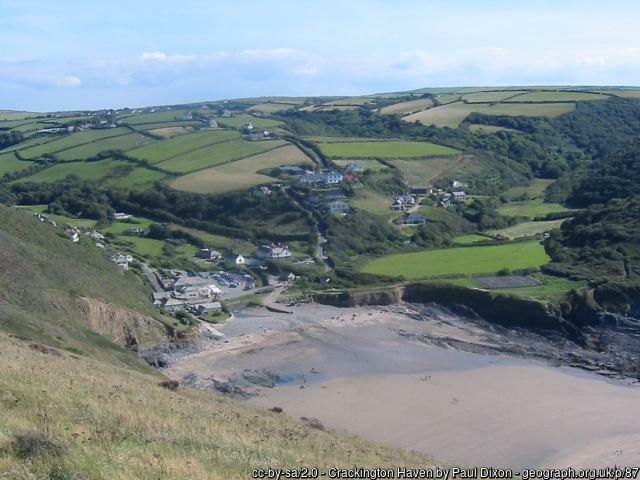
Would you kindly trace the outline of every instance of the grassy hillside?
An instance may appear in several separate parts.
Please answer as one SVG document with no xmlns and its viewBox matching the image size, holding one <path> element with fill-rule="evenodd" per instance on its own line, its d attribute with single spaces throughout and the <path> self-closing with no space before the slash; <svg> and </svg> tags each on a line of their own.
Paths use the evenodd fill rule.
<svg viewBox="0 0 640 480">
<path fill-rule="evenodd" d="M 16 479 L 180 479 L 249 478 L 252 468 L 294 468 L 300 466 L 394 466 L 398 465 L 427 466 L 423 458 L 318 430 L 278 413 L 266 412 L 204 392 L 180 387 L 176 393 L 159 387 L 159 375 L 137 372 L 90 359 L 80 359 L 68 353 L 48 354 L 29 348 L 28 344 L 0 333 L 0 350 L 4 354 L 0 369 L 0 477 Z"/>
<path fill-rule="evenodd" d="M 267 412 L 211 394 L 181 386 L 174 392 L 159 386 L 163 376 L 142 364 L 134 353 L 111 342 L 109 334 L 96 334 L 88 326 L 120 326 L 119 318 L 136 315 L 134 328 L 144 341 L 163 339 L 162 319 L 149 304 L 147 290 L 132 273 L 124 274 L 102 257 L 102 253 L 88 242 L 74 244 L 62 236 L 60 229 L 39 221 L 26 211 L 0 207 L 0 383 L 0 478 L 23 479 L 183 479 L 248 478 L 253 468 L 294 468 L 300 466 L 358 466 L 426 465 L 424 458 L 319 430 L 279 413 Z"/>
<path fill-rule="evenodd" d="M 81 354 L 118 363 L 140 366 L 136 358 L 127 350 L 112 343 L 112 337 L 120 335 L 106 324 L 109 318 L 116 320 L 121 332 L 128 331 L 139 345 L 164 339 L 171 321 L 158 313 L 149 301 L 150 292 L 132 272 L 124 273 L 116 266 L 104 258 L 103 252 L 86 239 L 75 245 L 64 236 L 62 229 L 40 222 L 28 212 L 0 206 L 0 325 L 0 329 Z M 103 314 L 96 313 L 96 307 L 103 307 Z"/>
</svg>

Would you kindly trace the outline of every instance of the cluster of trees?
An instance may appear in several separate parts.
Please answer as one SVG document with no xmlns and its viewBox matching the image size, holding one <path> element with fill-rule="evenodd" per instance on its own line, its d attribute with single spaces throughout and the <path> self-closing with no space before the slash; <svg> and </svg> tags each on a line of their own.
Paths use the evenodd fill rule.
<svg viewBox="0 0 640 480">
<path fill-rule="evenodd" d="M 25 136 L 20 131 L 10 130 L 12 131 L 0 133 L 0 150 L 10 147 L 23 141 Z"/>
</svg>

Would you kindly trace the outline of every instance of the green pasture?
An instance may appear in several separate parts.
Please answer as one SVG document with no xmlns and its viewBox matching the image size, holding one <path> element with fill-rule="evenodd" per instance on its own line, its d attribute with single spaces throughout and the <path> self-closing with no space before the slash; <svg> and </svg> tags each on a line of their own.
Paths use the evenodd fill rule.
<svg viewBox="0 0 640 480">
<path fill-rule="evenodd" d="M 229 131 L 213 130 L 182 135 L 158 142 L 130 151 L 129 155 L 141 159 L 146 160 L 153 164 L 165 161 L 178 156 L 186 154 L 217 143 L 236 139 L 240 139 L 239 133 Z"/>
<path fill-rule="evenodd" d="M 256 128 L 272 128 L 284 125 L 282 121 L 265 118 L 261 118 L 246 114 L 229 117 L 221 117 L 215 118 L 219 125 L 235 128 L 240 128 L 245 124 L 250 122 Z"/>
<path fill-rule="evenodd" d="M 547 263 L 549 259 L 542 245 L 536 241 L 528 241 L 500 245 L 463 247 L 390 255 L 372 260 L 364 266 L 363 272 L 381 275 L 402 276 L 408 280 L 451 275 L 465 275 L 489 273 L 494 273 L 506 268 L 513 270 L 539 267 Z"/>
<path fill-rule="evenodd" d="M 127 151 L 153 143 L 155 141 L 147 136 L 135 133 L 128 134 L 104 139 L 85 144 L 56 153 L 56 157 L 61 160 L 70 160 L 90 158 L 104 151 L 115 150 Z"/>
<path fill-rule="evenodd" d="M 54 182 L 65 178 L 71 175 L 75 175 L 84 180 L 97 181 L 108 175 L 114 168 L 129 165 L 127 162 L 109 159 L 92 162 L 68 162 L 55 164 L 30 176 L 18 180 L 19 183 L 26 182 L 34 182 L 38 183 L 47 182 Z"/>
<path fill-rule="evenodd" d="M 34 165 L 34 163 L 28 161 L 24 161 L 18 160 L 13 152 L 9 152 L 0 154 L 0 177 L 7 173 L 12 173 L 20 171 L 30 167 Z"/>
<path fill-rule="evenodd" d="M 407 101 L 389 105 L 380 109 L 380 114 L 409 114 L 418 111 L 427 109 L 433 106 L 433 100 L 430 98 L 420 99 Z"/>
<path fill-rule="evenodd" d="M 183 173 L 195 171 L 237 160 L 278 147 L 285 145 L 287 143 L 281 140 L 249 142 L 242 139 L 238 139 L 215 144 L 169 159 L 158 164 L 159 167 L 174 172 Z"/>
<path fill-rule="evenodd" d="M 527 222 L 523 222 L 507 228 L 496 230 L 491 230 L 486 233 L 493 235 L 504 237 L 511 240 L 531 236 L 538 235 L 560 227 L 560 225 L 567 219 L 560 219 L 558 220 Z"/>
<path fill-rule="evenodd" d="M 149 124 L 167 122 L 182 121 L 186 110 L 171 110 L 167 111 L 151 112 L 148 113 L 134 114 L 130 116 L 122 117 L 120 118 L 121 123 L 135 126 L 143 124 Z"/>
<path fill-rule="evenodd" d="M 318 145 L 323 154 L 332 158 L 394 158 L 409 157 L 450 156 L 458 154 L 458 150 L 448 147 L 427 142 L 395 141 L 388 141 L 384 142 L 357 142 L 327 143 Z"/>
<path fill-rule="evenodd" d="M 531 92 L 522 94 L 506 100 L 506 102 L 557 102 L 600 100 L 605 100 L 609 95 L 588 92 L 552 91 L 540 91 L 538 92 Z"/>
<path fill-rule="evenodd" d="M 24 149 L 20 148 L 21 155 L 27 158 L 38 158 L 46 154 L 55 154 L 60 151 L 70 149 L 85 144 L 108 138 L 121 136 L 131 132 L 125 128 L 114 128 L 112 129 L 105 129 L 89 130 L 81 132 L 63 135 L 55 140 L 28 148 Z"/>
<path fill-rule="evenodd" d="M 544 194 L 545 189 L 556 180 L 550 179 L 533 179 L 528 185 L 513 187 L 508 190 L 505 194 L 506 198 L 514 199 L 522 197 L 523 195 L 527 195 L 531 199 L 541 198 Z"/>
<path fill-rule="evenodd" d="M 498 208 L 498 212 L 503 215 L 511 216 L 526 217 L 531 219 L 535 217 L 547 215 L 545 214 L 560 212 L 568 210 L 567 208 L 557 203 L 544 203 L 543 199 L 539 198 L 525 201 L 507 203 Z"/>
</svg>

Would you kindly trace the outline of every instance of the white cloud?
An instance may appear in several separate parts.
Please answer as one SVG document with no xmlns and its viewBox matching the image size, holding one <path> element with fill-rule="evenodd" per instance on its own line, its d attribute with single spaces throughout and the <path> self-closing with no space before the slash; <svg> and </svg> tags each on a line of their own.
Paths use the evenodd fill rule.
<svg viewBox="0 0 640 480">
<path fill-rule="evenodd" d="M 145 61 L 163 62 L 170 63 L 177 63 L 190 61 L 196 59 L 196 55 L 179 55 L 175 54 L 169 55 L 163 52 L 159 51 L 152 52 L 143 52 L 139 57 L 140 60 Z"/>
<path fill-rule="evenodd" d="M 82 83 L 81 79 L 76 76 L 63 76 L 65 77 L 58 78 L 55 82 L 56 86 L 67 87 L 79 87 Z"/>
</svg>

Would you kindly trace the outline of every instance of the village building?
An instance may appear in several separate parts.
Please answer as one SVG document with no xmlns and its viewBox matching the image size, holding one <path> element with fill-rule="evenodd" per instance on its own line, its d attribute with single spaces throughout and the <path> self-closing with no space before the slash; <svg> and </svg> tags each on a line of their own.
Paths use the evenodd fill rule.
<svg viewBox="0 0 640 480">
<path fill-rule="evenodd" d="M 326 209 L 328 213 L 340 215 L 345 215 L 351 212 L 349 205 L 345 202 L 335 201 L 327 204 Z"/>
<path fill-rule="evenodd" d="M 409 215 L 403 219 L 403 224 L 408 225 L 416 225 L 425 224 L 426 222 L 426 217 L 422 215 Z"/>
<path fill-rule="evenodd" d="M 246 261 L 245 257 L 239 254 L 230 254 L 225 258 L 225 262 L 234 264 L 238 266 L 246 265 Z"/>
<path fill-rule="evenodd" d="M 183 285 L 174 290 L 173 297 L 189 303 L 199 303 L 218 298 L 223 291 L 215 285 L 203 282 L 203 283 L 188 285 Z"/>
<path fill-rule="evenodd" d="M 424 196 L 428 195 L 432 193 L 432 189 L 430 187 L 426 186 L 411 186 L 411 194 Z"/>
<path fill-rule="evenodd" d="M 215 250 L 211 250 L 207 248 L 205 248 L 197 251 L 195 256 L 198 258 L 210 261 L 214 261 L 218 260 L 222 257 L 221 253 Z"/>
<path fill-rule="evenodd" d="M 199 304 L 196 308 L 197 314 L 202 315 L 214 313 L 220 313 L 222 310 L 222 303 L 215 301 L 217 302 L 210 302 Z"/>
<path fill-rule="evenodd" d="M 349 162 L 351 163 L 347 164 L 346 169 L 348 172 L 355 173 L 360 173 L 364 171 L 364 168 L 362 164 L 358 162 Z"/>
<path fill-rule="evenodd" d="M 78 243 L 80 238 L 79 234 L 80 232 L 76 229 L 68 229 L 70 230 L 66 230 L 65 232 L 70 238 L 73 243 Z"/>
<path fill-rule="evenodd" d="M 458 189 L 464 187 L 464 183 L 460 181 L 456 180 L 452 180 L 451 183 L 451 187 L 455 189 Z"/>
<path fill-rule="evenodd" d="M 284 244 L 273 244 L 269 245 L 262 245 L 257 248 L 256 253 L 256 257 L 260 259 L 277 259 L 288 258 L 292 256 L 292 253 L 288 246 Z"/>
<path fill-rule="evenodd" d="M 120 267 L 124 270 L 128 270 L 129 268 L 129 262 L 133 262 L 133 258 L 131 255 L 119 254 L 115 254 L 110 257 L 111 261 Z"/>
<path fill-rule="evenodd" d="M 392 209 L 397 211 L 400 210 L 404 210 L 409 208 L 414 205 L 415 205 L 416 201 L 415 196 L 408 194 L 402 195 L 394 195 L 391 207 Z"/>
<path fill-rule="evenodd" d="M 131 218 L 132 216 L 132 215 L 121 212 L 118 212 L 114 213 L 114 219 L 119 221 L 123 220 L 127 220 Z"/>
<path fill-rule="evenodd" d="M 92 240 L 99 241 L 104 239 L 104 235 L 94 230 L 93 231 L 87 232 L 85 232 L 85 235 L 89 237 Z"/>
<path fill-rule="evenodd" d="M 127 229 L 127 235 L 138 236 L 142 236 L 145 232 L 145 230 L 139 227 L 134 227 Z"/>
<path fill-rule="evenodd" d="M 310 174 L 308 173 L 299 178 L 300 183 L 305 184 L 312 185 L 320 183 L 327 185 L 333 185 L 341 183 L 343 180 L 343 176 L 341 173 L 334 171 L 326 171 L 319 174 Z"/>
<path fill-rule="evenodd" d="M 452 194 L 453 200 L 458 202 L 463 201 L 465 201 L 467 197 L 467 194 L 463 191 L 453 191 Z"/>
</svg>

